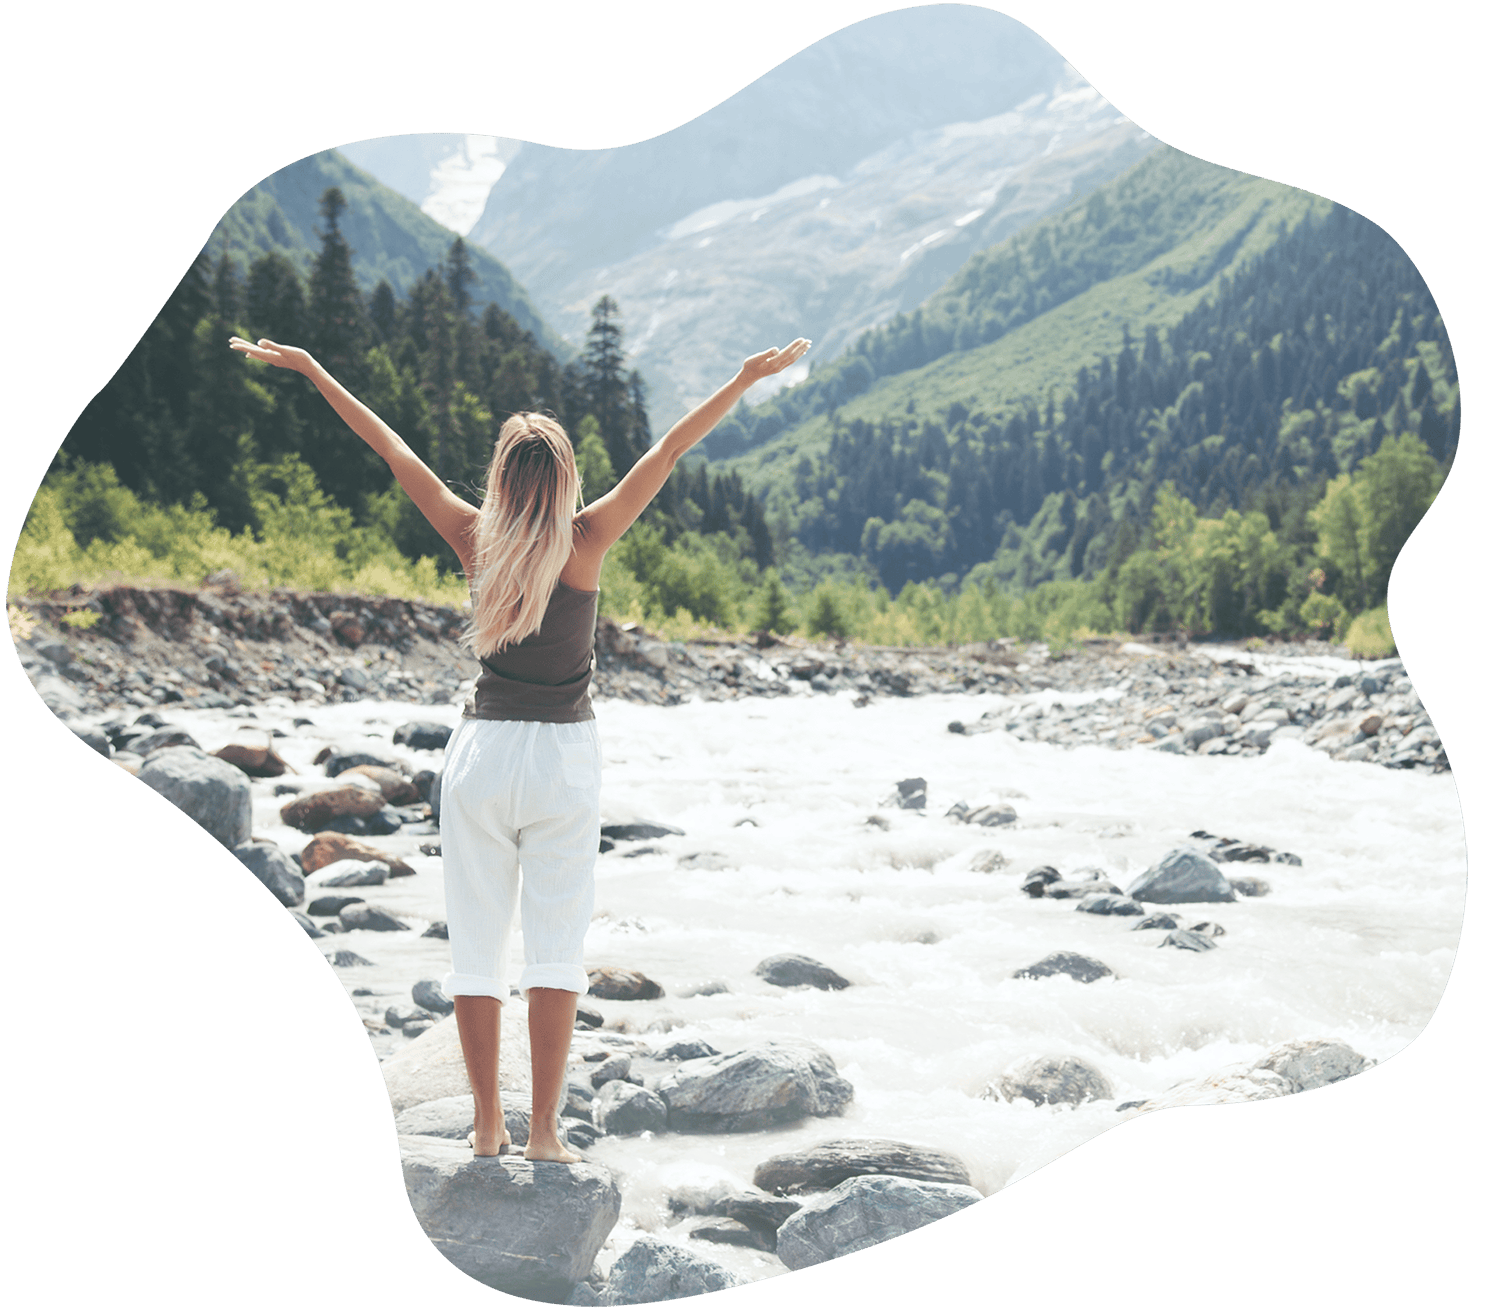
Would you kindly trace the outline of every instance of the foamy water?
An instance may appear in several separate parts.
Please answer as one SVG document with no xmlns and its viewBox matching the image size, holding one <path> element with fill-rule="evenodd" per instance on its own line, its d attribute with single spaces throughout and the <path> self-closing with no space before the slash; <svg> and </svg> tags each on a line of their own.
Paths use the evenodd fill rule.
<svg viewBox="0 0 1500 1310">
<path fill-rule="evenodd" d="M 1018 1058 L 1077 1054 L 1101 1068 L 1119 1100 L 1138 1099 L 1262 1054 L 1283 1040 L 1334 1037 L 1381 1061 L 1414 1039 L 1436 1007 L 1449 972 L 1463 908 L 1466 854 L 1452 775 L 1427 776 L 1331 759 L 1297 743 L 1279 743 L 1262 757 L 1180 757 L 1144 749 L 1077 748 L 947 732 L 947 723 L 1004 703 L 998 695 L 884 699 L 857 710 L 846 696 L 803 696 L 657 708 L 610 700 L 596 703 L 605 756 L 603 819 L 659 818 L 687 833 L 649 843 L 660 851 L 627 859 L 628 846 L 600 857 L 587 963 L 639 969 L 665 988 L 661 1001 L 589 1002 L 654 1044 L 699 1037 L 722 1050 L 773 1036 L 807 1037 L 827 1050 L 856 1091 L 845 1115 L 752 1134 L 601 1138 L 588 1155 L 619 1170 L 625 1194 L 622 1222 L 685 1240 L 689 1222 L 668 1217 L 669 1191 L 723 1180 L 747 1187 L 757 1163 L 840 1135 L 893 1137 L 958 1153 L 988 1194 L 1123 1120 L 1112 1100 L 1069 1109 L 980 1099 L 976 1093 Z M 1070 901 L 1030 900 L 1018 888 L 1033 866 L 1100 867 L 1122 887 L 1198 828 L 1296 853 L 1304 863 L 1234 866 L 1271 882 L 1269 897 L 1178 908 L 1228 930 L 1210 953 L 1159 949 L 1162 931 L 1131 932 L 1132 919 L 1079 913 Z M 410 1004 L 410 983 L 447 971 L 447 944 L 418 934 L 443 912 L 440 860 L 417 853 L 426 837 L 406 832 L 376 841 L 408 859 L 418 874 L 358 893 L 406 917 L 414 933 L 345 933 L 312 943 L 326 952 L 351 948 L 374 964 L 339 972 L 367 1015 Z M 287 730 L 277 749 L 303 774 L 322 776 L 311 760 L 323 744 L 373 738 L 419 767 L 438 767 L 438 755 L 390 747 L 391 729 L 413 718 L 457 722 L 457 708 L 365 702 L 311 708 L 272 702 L 254 723 Z M 781 951 L 811 955 L 853 983 L 837 992 L 778 989 L 754 977 L 757 962 Z M 1118 975 L 1086 986 L 1064 977 L 1022 981 L 1011 973 L 1059 949 L 1100 958 Z M 254 728 L 223 713 L 166 707 L 210 751 Z M 272 782 L 255 783 L 254 832 L 297 852 L 308 838 L 281 824 Z M 1004 799 L 1020 816 L 1009 828 L 976 829 L 942 817 L 955 800 L 974 805 Z M 927 778 L 925 814 L 881 806 L 899 778 Z M 779 1262 L 747 1250 L 700 1246 L 751 1277 L 779 1271 Z M 1000 849 L 1009 862 L 998 874 L 971 871 L 975 853 Z M 727 868 L 679 867 L 693 853 L 715 853 Z M 716 995 L 683 995 L 717 979 L 729 987 Z M 676 1024 L 668 1038 L 644 1030 L 658 1019 Z M 376 1040 L 382 1054 L 406 1043 L 397 1035 Z"/>
</svg>

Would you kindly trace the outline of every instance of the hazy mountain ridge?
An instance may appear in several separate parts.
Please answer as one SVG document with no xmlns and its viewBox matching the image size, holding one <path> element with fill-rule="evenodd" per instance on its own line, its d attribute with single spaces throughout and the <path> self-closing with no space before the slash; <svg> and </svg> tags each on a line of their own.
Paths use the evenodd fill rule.
<svg viewBox="0 0 1500 1310">
<path fill-rule="evenodd" d="M 268 251 L 279 250 L 306 272 L 320 244 L 319 198 L 328 187 L 340 187 L 349 206 L 340 219 L 340 229 L 351 247 L 355 272 L 362 289 L 368 293 L 384 278 L 401 295 L 430 267 L 441 267 L 455 234 L 421 211 L 415 203 L 355 165 L 334 149 L 298 160 L 261 181 L 232 206 L 214 230 L 208 249 L 215 258 L 225 251 L 245 267 Z M 489 252 L 470 245 L 471 264 L 479 279 L 471 293 L 478 306 L 494 301 L 543 345 L 566 359 L 573 349 L 547 324 L 513 274 Z"/>
</svg>

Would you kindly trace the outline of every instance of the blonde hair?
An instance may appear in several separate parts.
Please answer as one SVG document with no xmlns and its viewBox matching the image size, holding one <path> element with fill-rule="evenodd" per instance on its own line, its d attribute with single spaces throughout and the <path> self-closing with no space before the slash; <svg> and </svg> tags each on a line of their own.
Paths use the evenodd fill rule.
<svg viewBox="0 0 1500 1310">
<path fill-rule="evenodd" d="M 472 583 L 473 613 L 461 640 L 482 659 L 539 630 L 551 595 L 573 550 L 573 514 L 582 502 L 580 480 L 571 443 L 560 424 L 542 414 L 522 413 L 511 416 L 500 429 L 488 470 L 485 492 L 474 531 L 475 573 Z"/>
</svg>

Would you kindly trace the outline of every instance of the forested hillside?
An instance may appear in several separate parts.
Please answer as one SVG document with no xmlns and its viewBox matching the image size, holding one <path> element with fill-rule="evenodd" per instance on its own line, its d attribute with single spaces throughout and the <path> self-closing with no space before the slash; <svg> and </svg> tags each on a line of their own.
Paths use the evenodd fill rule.
<svg viewBox="0 0 1500 1310">
<path fill-rule="evenodd" d="M 376 560 L 391 578 L 435 580 L 458 566 L 451 552 L 396 485 L 385 463 L 348 430 L 305 377 L 248 361 L 227 348 L 231 335 L 301 344 L 382 417 L 460 494 L 477 503 L 498 426 L 513 411 L 540 409 L 556 413 L 574 439 L 588 499 L 604 493 L 648 445 L 650 425 L 639 375 L 627 369 L 616 307 L 607 296 L 597 301 L 585 351 L 563 365 L 497 303 L 476 304 L 472 251 L 460 237 L 452 240 L 438 266 L 425 269 L 403 295 L 383 280 L 367 296 L 357 283 L 356 253 L 340 228 L 347 202 L 337 187 L 320 196 L 320 247 L 307 277 L 278 249 L 243 267 L 229 254 L 201 252 L 135 349 L 71 428 L 39 498 L 54 564 L 39 546 L 27 557 L 38 571 L 22 585 L 60 585 L 68 568 L 158 568 L 182 578 L 213 558 L 253 570 L 273 583 L 326 586 L 349 582 Z M 701 465 L 675 472 L 641 528 L 657 563 L 707 551 L 716 564 L 753 575 L 771 562 L 771 540 L 758 503 L 733 473 L 708 474 Z M 656 595 L 649 586 L 632 592 L 642 604 Z M 180 539 L 185 533 L 203 538 L 201 550 Z"/>
<path fill-rule="evenodd" d="M 951 594 L 966 579 L 1019 593 L 1048 581 L 1095 578 L 1149 541 L 1158 491 L 1168 485 L 1208 521 L 1258 509 L 1287 554 L 1275 581 L 1247 590 L 1232 616 L 1220 606 L 1214 624 L 1236 631 L 1267 631 L 1266 611 L 1294 629 L 1307 587 L 1291 578 L 1318 542 L 1311 515 L 1333 477 L 1349 474 L 1389 436 L 1411 432 L 1437 467 L 1451 459 L 1459 427 L 1458 383 L 1445 331 L 1424 281 L 1399 246 L 1371 222 L 1308 194 L 1230 172 L 1165 148 L 1070 209 L 977 256 L 923 307 L 867 334 L 839 362 L 761 407 L 733 415 L 718 445 L 751 449 L 728 463 L 764 491 L 792 568 L 809 576 L 865 571 L 891 591 L 929 579 Z M 1384 598 L 1379 579 L 1347 599 L 1361 609 Z"/>
<path fill-rule="evenodd" d="M 361 290 L 371 293 L 382 280 L 404 291 L 429 269 L 442 263 L 454 234 L 419 209 L 418 205 L 355 165 L 337 150 L 326 150 L 299 160 L 264 179 L 237 201 L 218 224 L 206 247 L 214 258 L 227 254 L 244 268 L 272 251 L 285 255 L 300 273 L 308 273 L 322 245 L 320 199 L 330 187 L 339 189 L 347 204 L 340 223 L 352 250 L 352 268 Z M 492 253 L 470 242 L 468 259 L 475 278 L 471 291 L 477 304 L 495 303 L 551 351 L 566 358 L 572 351 L 546 324 L 517 279 Z"/>
</svg>

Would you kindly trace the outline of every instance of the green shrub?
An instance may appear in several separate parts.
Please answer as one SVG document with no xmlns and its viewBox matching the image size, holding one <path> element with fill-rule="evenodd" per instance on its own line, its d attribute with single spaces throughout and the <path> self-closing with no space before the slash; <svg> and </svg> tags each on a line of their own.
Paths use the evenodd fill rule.
<svg viewBox="0 0 1500 1310">
<path fill-rule="evenodd" d="M 1396 647 L 1390 626 L 1387 606 L 1383 604 L 1355 617 L 1349 624 L 1344 639 L 1352 655 L 1361 658 L 1386 658 L 1396 654 Z"/>
</svg>

